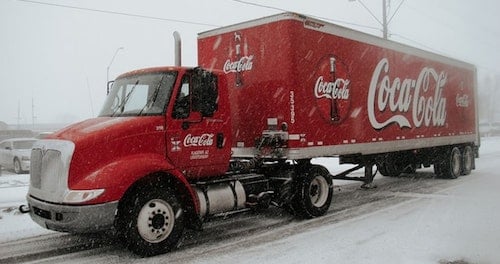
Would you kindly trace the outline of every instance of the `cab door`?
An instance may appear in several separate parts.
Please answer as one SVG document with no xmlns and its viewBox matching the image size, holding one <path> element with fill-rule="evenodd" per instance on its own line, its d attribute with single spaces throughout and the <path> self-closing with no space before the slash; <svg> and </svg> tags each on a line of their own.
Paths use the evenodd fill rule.
<svg viewBox="0 0 500 264">
<path fill-rule="evenodd" d="M 229 113 L 222 111 L 227 107 L 221 107 L 221 103 L 228 103 L 224 100 L 220 100 L 217 76 L 200 68 L 196 68 L 185 73 L 182 77 L 175 96 L 171 113 L 167 122 L 167 154 L 176 167 L 182 170 L 188 178 L 200 178 L 221 175 L 227 171 L 231 152 L 231 145 L 229 141 L 230 131 Z"/>
</svg>

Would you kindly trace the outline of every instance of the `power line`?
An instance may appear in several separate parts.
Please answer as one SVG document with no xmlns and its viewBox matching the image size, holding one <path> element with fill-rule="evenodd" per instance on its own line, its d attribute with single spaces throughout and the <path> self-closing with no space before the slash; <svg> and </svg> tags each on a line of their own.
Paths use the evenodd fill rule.
<svg viewBox="0 0 500 264">
<path fill-rule="evenodd" d="M 32 4 L 51 6 L 70 9 L 86 11 L 102 13 L 109 14 L 140 18 L 172 22 L 188 24 L 202 26 L 217 27 L 221 27 L 220 25 L 210 24 L 208 23 L 196 22 L 185 20 L 173 19 L 158 17 L 144 15 L 129 13 L 120 12 L 105 10 L 89 8 L 74 6 L 66 5 L 51 3 L 37 1 L 31 0 L 18 0 L 16 1 L 24 2 Z"/>
<path fill-rule="evenodd" d="M 345 24 L 348 25 L 366 28 L 370 29 L 379 30 L 379 28 L 360 24 L 350 22 L 341 20 L 337 20 L 329 18 L 319 16 L 311 15 L 307 15 L 307 16 L 315 18 L 332 22 Z M 292 12 L 292 11 L 276 7 L 260 4 L 255 3 L 241 0 L 230 0 L 236 2 L 243 4 L 255 6 L 270 9 L 279 11 L 284 12 Z"/>
</svg>

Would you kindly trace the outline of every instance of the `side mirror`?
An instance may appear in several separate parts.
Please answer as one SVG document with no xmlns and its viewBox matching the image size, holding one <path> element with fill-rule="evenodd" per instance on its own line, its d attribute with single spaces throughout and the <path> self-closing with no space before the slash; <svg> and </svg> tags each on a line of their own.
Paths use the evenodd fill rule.
<svg viewBox="0 0 500 264">
<path fill-rule="evenodd" d="M 110 81 L 108 81 L 107 84 L 107 94 L 105 95 L 109 95 L 110 92 L 114 83 L 114 80 Z"/>
</svg>

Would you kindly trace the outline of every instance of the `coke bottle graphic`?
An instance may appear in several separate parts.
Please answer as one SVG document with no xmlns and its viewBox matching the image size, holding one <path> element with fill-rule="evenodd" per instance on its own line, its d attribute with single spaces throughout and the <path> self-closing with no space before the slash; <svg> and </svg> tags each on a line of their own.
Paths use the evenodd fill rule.
<svg viewBox="0 0 500 264">
<path fill-rule="evenodd" d="M 241 54 L 241 33 L 237 32 L 236 31 L 234 35 L 235 45 L 236 57 L 236 61 L 240 62 L 242 57 Z M 236 86 L 242 86 L 243 84 L 242 72 L 239 70 L 237 70 L 236 73 Z"/>
<path fill-rule="evenodd" d="M 331 100 L 331 107 L 330 111 L 331 119 L 332 121 L 336 122 L 340 121 L 340 117 L 338 111 L 337 101 L 335 95 L 334 96 L 335 89 L 332 89 Z M 335 61 L 336 61 L 334 57 L 330 57 L 330 73 L 332 78 L 332 82 L 336 84 L 334 85 L 337 86 L 335 71 L 336 71 Z"/>
</svg>

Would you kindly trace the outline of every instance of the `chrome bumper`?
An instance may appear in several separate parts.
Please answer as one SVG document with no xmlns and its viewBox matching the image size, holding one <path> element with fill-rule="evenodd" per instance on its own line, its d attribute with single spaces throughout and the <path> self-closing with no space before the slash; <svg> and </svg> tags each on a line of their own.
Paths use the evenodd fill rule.
<svg viewBox="0 0 500 264">
<path fill-rule="evenodd" d="M 47 229 L 63 232 L 76 233 L 89 233 L 103 231 L 111 229 L 113 226 L 118 204 L 119 201 L 96 205 L 61 205 L 44 202 L 30 196 L 28 196 L 27 199 L 30 210 L 30 215 L 34 222 Z"/>
</svg>

